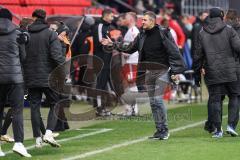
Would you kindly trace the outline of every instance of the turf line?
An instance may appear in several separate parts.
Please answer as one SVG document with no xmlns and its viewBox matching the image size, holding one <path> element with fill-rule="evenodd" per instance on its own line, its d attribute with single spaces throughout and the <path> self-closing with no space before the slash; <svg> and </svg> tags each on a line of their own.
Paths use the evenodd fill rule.
<svg viewBox="0 0 240 160">
<path fill-rule="evenodd" d="M 102 128 L 104 129 L 99 129 L 93 132 L 88 133 L 84 134 L 81 134 L 77 136 L 66 138 L 58 140 L 56 141 L 60 143 L 61 143 L 77 139 L 81 139 L 87 137 L 99 134 L 108 132 L 114 129 L 110 129 Z M 34 149 L 35 147 L 35 145 L 30 145 L 32 146 L 27 146 L 26 149 L 29 150 Z M 10 150 L 4 153 L 7 155 L 8 154 L 14 153 L 12 152 L 14 151 Z M 43 146 L 47 146 L 49 144 L 44 143 Z M 89 129 L 83 129 L 86 130 L 91 130 Z"/>
<path fill-rule="evenodd" d="M 106 152 L 113 150 L 117 148 L 119 148 L 127 146 L 138 143 L 145 141 L 149 139 L 148 137 L 144 137 L 130 141 L 124 142 L 119 144 L 113 145 L 112 146 L 101 149 L 88 152 L 82 154 L 67 158 L 61 159 L 64 160 L 73 160 L 80 159 L 92 156 L 98 154 Z M 201 121 L 187 125 L 173 129 L 170 130 L 170 133 L 178 132 L 184 130 L 191 128 L 197 127 L 198 126 L 204 124 L 206 120 L 202 121 Z M 224 117 L 223 115 L 223 118 L 227 118 L 226 114 Z"/>
</svg>

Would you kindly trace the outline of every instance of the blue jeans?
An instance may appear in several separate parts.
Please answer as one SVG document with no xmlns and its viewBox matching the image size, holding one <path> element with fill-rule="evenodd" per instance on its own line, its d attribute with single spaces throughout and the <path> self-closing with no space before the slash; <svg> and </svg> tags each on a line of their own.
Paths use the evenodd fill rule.
<svg viewBox="0 0 240 160">
<path fill-rule="evenodd" d="M 160 130 L 164 129 L 168 129 L 167 118 L 167 110 L 165 105 L 164 104 L 163 97 L 164 91 L 168 84 L 169 83 L 159 80 L 159 77 L 163 74 L 162 71 L 154 70 L 148 70 L 146 74 L 146 82 L 148 94 L 150 100 L 150 104 L 153 116 L 154 122 L 155 120 L 156 129 L 160 131 Z"/>
</svg>

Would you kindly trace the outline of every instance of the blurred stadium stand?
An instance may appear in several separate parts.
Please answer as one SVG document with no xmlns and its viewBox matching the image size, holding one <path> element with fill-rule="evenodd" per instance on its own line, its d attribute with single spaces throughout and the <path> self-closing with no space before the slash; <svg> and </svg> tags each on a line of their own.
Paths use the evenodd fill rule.
<svg viewBox="0 0 240 160">
<path fill-rule="evenodd" d="M 19 18 L 31 16 L 32 12 L 37 8 L 40 8 L 45 9 L 48 15 L 73 15 L 94 14 L 101 14 L 103 9 L 98 7 L 93 7 L 92 5 L 92 1 L 90 0 L 1 0 L 0 2 L 0 6 L 3 7 L 7 8 Z"/>
</svg>

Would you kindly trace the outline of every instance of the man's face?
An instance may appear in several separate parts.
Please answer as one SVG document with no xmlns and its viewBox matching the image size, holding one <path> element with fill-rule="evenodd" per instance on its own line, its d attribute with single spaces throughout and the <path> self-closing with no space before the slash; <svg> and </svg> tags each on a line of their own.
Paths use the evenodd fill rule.
<svg viewBox="0 0 240 160">
<path fill-rule="evenodd" d="M 106 22 L 111 23 L 112 23 L 112 22 L 114 19 L 114 14 L 112 13 L 108 14 L 106 14 L 103 18 Z"/>
<path fill-rule="evenodd" d="M 128 26 L 134 23 L 133 17 L 131 15 L 127 14 L 125 20 L 126 18 L 126 23 L 124 23 Z"/>
<path fill-rule="evenodd" d="M 117 25 L 121 26 L 125 26 L 126 24 L 125 23 L 125 19 L 122 17 L 120 17 L 117 22 Z"/>
<path fill-rule="evenodd" d="M 58 27 L 56 24 L 50 24 L 50 28 L 49 26 L 50 30 L 55 31 L 59 28 Z"/>
<path fill-rule="evenodd" d="M 209 14 L 207 13 L 203 13 L 200 17 L 200 18 L 203 22 Z"/>
<path fill-rule="evenodd" d="M 142 19 L 142 27 L 144 30 L 148 30 L 152 28 L 154 25 L 155 24 L 154 20 L 153 20 L 147 15 L 145 15 Z"/>
<path fill-rule="evenodd" d="M 66 31 L 61 32 L 58 36 L 58 37 L 60 41 L 64 41 L 64 37 L 66 36 Z"/>
</svg>

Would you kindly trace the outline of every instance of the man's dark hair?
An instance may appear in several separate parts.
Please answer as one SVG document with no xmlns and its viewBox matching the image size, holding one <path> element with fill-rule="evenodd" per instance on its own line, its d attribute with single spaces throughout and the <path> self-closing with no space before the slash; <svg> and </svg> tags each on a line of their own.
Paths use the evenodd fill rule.
<svg viewBox="0 0 240 160">
<path fill-rule="evenodd" d="M 233 21 L 237 21 L 238 17 L 237 10 L 231 9 L 229 9 L 226 15 L 226 19 L 229 20 Z"/>
<path fill-rule="evenodd" d="M 207 10 L 205 10 L 198 13 L 198 15 L 199 17 L 203 15 L 205 13 L 209 13 L 209 11 Z"/>
<path fill-rule="evenodd" d="M 26 29 L 27 31 L 27 27 L 31 24 L 33 23 L 33 19 L 25 17 L 20 21 L 19 26 L 21 27 L 19 28 Z"/>
<path fill-rule="evenodd" d="M 210 18 L 214 18 L 219 17 L 223 20 L 224 15 L 224 11 L 219 7 L 213 7 L 215 8 L 211 8 L 209 11 L 209 16 Z"/>
<path fill-rule="evenodd" d="M 1 8 L 0 11 L 0 18 L 6 18 L 10 20 L 11 22 L 12 20 L 12 14 L 9 10 L 5 8 Z"/>
<path fill-rule="evenodd" d="M 46 11 L 42 9 L 37 9 L 32 13 L 32 17 L 35 17 L 41 19 L 45 19 L 46 17 Z"/>
<path fill-rule="evenodd" d="M 118 19 L 122 18 L 125 19 L 126 13 L 123 13 L 119 14 L 120 15 L 116 18 Z"/>
<path fill-rule="evenodd" d="M 104 17 L 109 14 L 113 13 L 114 12 L 110 9 L 104 9 L 102 13 L 102 17 Z"/>
<path fill-rule="evenodd" d="M 151 11 L 148 11 L 143 14 L 144 16 L 147 15 L 154 20 L 156 20 L 156 14 L 155 13 Z"/>
</svg>

